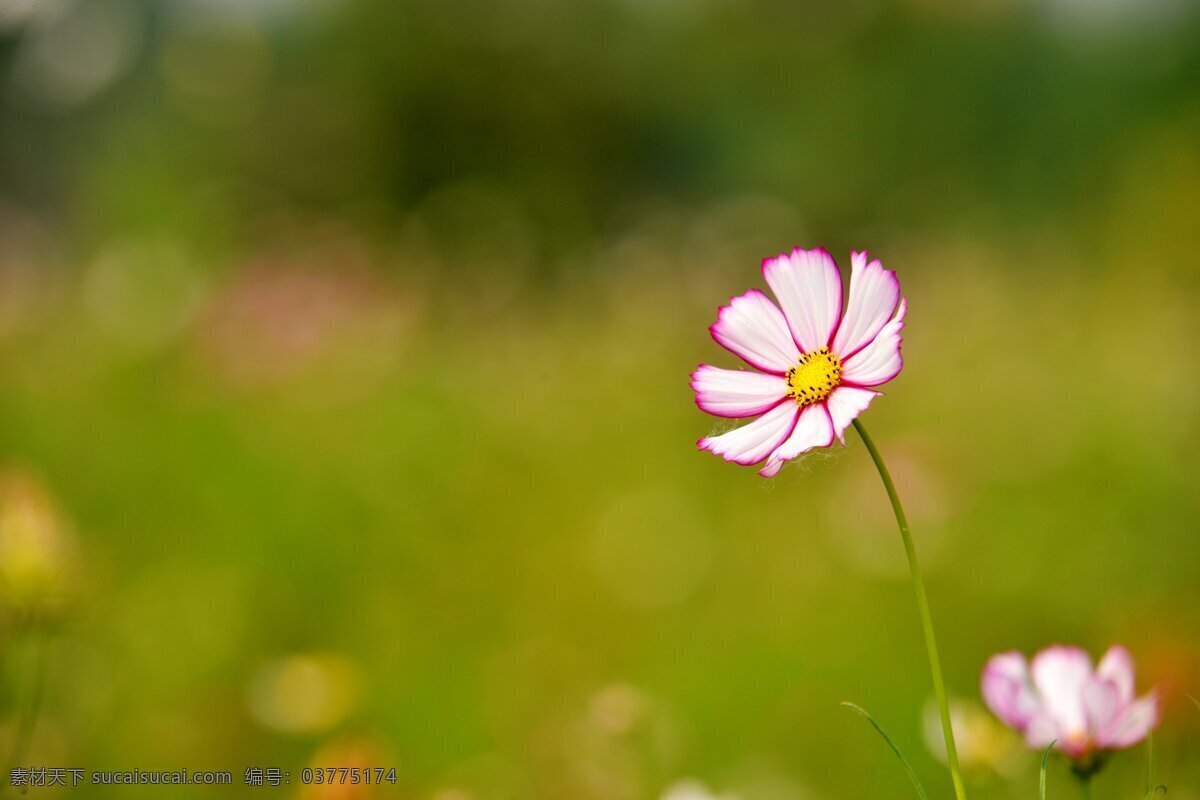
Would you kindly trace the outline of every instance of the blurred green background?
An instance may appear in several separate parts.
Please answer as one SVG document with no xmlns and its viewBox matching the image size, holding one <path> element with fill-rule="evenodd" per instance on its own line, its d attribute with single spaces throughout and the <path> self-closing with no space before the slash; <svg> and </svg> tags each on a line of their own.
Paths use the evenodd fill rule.
<svg viewBox="0 0 1200 800">
<path fill-rule="evenodd" d="M 865 0 L 849 3 L 712 0 L 171 0 L 3 0 L 0 4 L 0 557 L 3 617 L 0 750 L 33 767 L 231 769 L 233 788 L 187 787 L 170 796 L 406 797 L 433 800 L 799 800 L 911 797 L 899 764 L 842 699 L 866 706 L 905 749 L 937 798 L 950 793 L 929 729 L 930 682 L 899 541 L 879 482 L 859 442 L 808 456 L 771 483 L 694 448 L 722 423 L 696 410 L 686 378 L 698 362 L 735 365 L 704 330 L 728 296 L 762 285 L 758 261 L 795 245 L 825 246 L 847 267 L 850 247 L 868 248 L 899 274 L 910 305 L 903 374 L 863 418 L 897 473 L 924 560 L 973 798 L 1031 798 L 1038 762 L 979 707 L 978 673 L 991 653 L 1070 641 L 1097 654 L 1125 642 L 1138 660 L 1140 689 L 1160 684 L 1166 704 L 1156 774 L 1176 800 L 1200 797 L 1200 637 L 1197 306 L 1200 293 L 1200 12 L 1188 0 Z M 308 764 L 396 766 L 398 783 L 379 792 L 301 791 L 298 771 Z M 1095 785 L 1095 798 L 1141 798 L 1147 761 L 1140 747 L 1116 758 Z M 252 790 L 239 785 L 246 766 L 290 770 L 291 787 Z M 1078 797 L 1063 764 L 1051 763 L 1051 798 Z M 81 787 L 75 796 L 124 797 L 155 791 Z"/>
</svg>

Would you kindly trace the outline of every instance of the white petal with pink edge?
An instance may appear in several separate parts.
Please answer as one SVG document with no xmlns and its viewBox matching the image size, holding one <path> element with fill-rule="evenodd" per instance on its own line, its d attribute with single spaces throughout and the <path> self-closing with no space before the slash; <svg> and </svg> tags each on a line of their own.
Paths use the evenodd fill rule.
<svg viewBox="0 0 1200 800">
<path fill-rule="evenodd" d="M 902 331 L 907 308 L 906 301 L 901 299 L 895 315 L 868 344 L 852 356 L 845 360 L 842 379 L 847 382 L 864 386 L 876 386 L 888 382 L 897 376 L 903 367 L 903 360 L 901 355 Z"/>
<path fill-rule="evenodd" d="M 1043 710 L 1039 710 L 1026 724 L 1024 731 L 1024 737 L 1027 744 L 1032 748 L 1041 750 L 1047 747 L 1056 740 L 1062 741 L 1062 737 L 1058 726 L 1052 718 Z"/>
<path fill-rule="evenodd" d="M 1029 724 L 1041 711 L 1040 701 L 1033 687 L 1025 657 L 1015 650 L 993 656 L 986 665 L 983 673 L 981 691 L 986 704 L 1002 721 L 1019 731 L 1025 730 Z"/>
<path fill-rule="evenodd" d="M 810 352 L 827 345 L 839 321 L 842 301 L 841 277 L 833 257 L 823 249 L 804 250 L 797 247 L 792 253 L 764 260 L 762 267 L 764 277 L 777 298 L 796 342 L 803 351 Z"/>
<path fill-rule="evenodd" d="M 1094 738 L 1112 724 L 1122 705 L 1118 688 L 1114 682 L 1093 676 L 1085 683 L 1082 693 L 1082 700 L 1087 720 L 1088 733 Z"/>
<path fill-rule="evenodd" d="M 797 363 L 800 354 L 782 312 L 765 294 L 757 290 L 751 290 L 742 295 L 731 298 L 730 304 L 721 308 L 718 313 L 718 321 L 709 328 L 715 340 L 751 365 L 763 371 L 783 374 Z"/>
<path fill-rule="evenodd" d="M 1092 675 L 1091 659 L 1085 651 L 1076 647 L 1056 645 L 1039 652 L 1033 659 L 1030 666 L 1032 680 L 1041 698 L 1043 706 L 1059 727 L 1061 734 L 1066 735 L 1087 731 L 1087 721 L 1083 700 L 1083 688 Z"/>
<path fill-rule="evenodd" d="M 863 252 L 852 252 L 852 274 L 847 307 L 830 348 L 836 355 L 844 360 L 852 356 L 872 341 L 888 321 L 896 307 L 900 292 L 899 282 L 894 272 L 884 269 L 879 259 L 867 262 L 867 254 Z"/>
<path fill-rule="evenodd" d="M 729 418 L 742 418 L 765 413 L 782 400 L 787 394 L 787 382 L 783 376 L 753 371 L 724 369 L 702 364 L 692 375 L 691 388 L 696 392 L 696 404 L 707 413 Z"/>
<path fill-rule="evenodd" d="M 799 410 L 795 403 L 786 399 L 754 421 L 721 435 L 699 440 L 698 446 L 721 456 L 727 461 L 731 461 L 747 466 L 761 462 L 790 435 Z"/>
<path fill-rule="evenodd" d="M 1123 705 L 1133 701 L 1135 692 L 1134 679 L 1134 669 L 1132 656 L 1126 648 L 1120 645 L 1114 645 L 1103 655 L 1097 667 L 1096 672 L 1097 677 L 1112 681 L 1118 689 L 1119 699 Z"/>
<path fill-rule="evenodd" d="M 774 477 L 786 462 L 815 447 L 827 447 L 833 443 L 833 427 L 824 403 L 817 403 L 806 407 L 802 410 L 790 435 L 771 453 L 767 463 L 759 473 L 764 477 Z"/>
<path fill-rule="evenodd" d="M 844 431 L 859 414 L 866 410 L 873 399 L 882 393 L 873 390 L 847 386 L 836 387 L 826 400 L 827 406 L 835 434 L 844 446 Z"/>
<path fill-rule="evenodd" d="M 1131 746 L 1143 740 L 1159 722 L 1160 712 L 1157 694 L 1153 692 L 1124 707 L 1107 730 L 1100 732 L 1096 739 L 1098 745 L 1105 748 L 1122 748 Z"/>
</svg>

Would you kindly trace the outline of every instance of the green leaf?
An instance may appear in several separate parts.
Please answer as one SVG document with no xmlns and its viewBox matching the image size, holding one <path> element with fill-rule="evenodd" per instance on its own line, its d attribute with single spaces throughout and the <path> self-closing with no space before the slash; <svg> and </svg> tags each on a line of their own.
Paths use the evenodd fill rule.
<svg viewBox="0 0 1200 800">
<path fill-rule="evenodd" d="M 1047 766 L 1048 758 L 1057 740 L 1051 742 L 1044 752 L 1040 767 L 1039 796 L 1040 800 L 1046 800 Z"/>
<path fill-rule="evenodd" d="M 1167 793 L 1167 789 L 1165 785 L 1159 784 L 1147 793 L 1144 800 L 1152 800 L 1158 791 L 1161 790 L 1165 796 Z"/>
<path fill-rule="evenodd" d="M 885 741 L 902 763 L 921 800 L 928 800 L 928 797 L 915 771 L 902 752 L 892 739 L 866 710 L 851 702 L 842 702 L 841 705 L 851 709 L 867 720 Z"/>
</svg>

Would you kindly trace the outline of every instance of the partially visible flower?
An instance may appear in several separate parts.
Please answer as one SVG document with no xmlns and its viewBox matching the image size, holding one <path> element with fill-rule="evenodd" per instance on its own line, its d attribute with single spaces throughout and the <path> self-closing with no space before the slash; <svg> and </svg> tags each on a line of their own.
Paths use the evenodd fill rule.
<svg viewBox="0 0 1200 800">
<path fill-rule="evenodd" d="M 590 705 L 591 716 L 601 729 L 614 735 L 620 735 L 630 732 L 646 712 L 647 698 L 635 687 L 627 683 L 615 683 L 601 689 L 592 697 Z"/>
<path fill-rule="evenodd" d="M 766 461 L 759 473 L 766 478 L 776 475 L 784 463 L 813 448 L 831 446 L 836 437 L 844 442 L 844 430 L 880 393 L 872 388 L 892 380 L 902 369 L 900 347 L 906 307 L 896 275 L 862 252 L 853 252 L 849 299 L 843 315 L 841 275 L 832 256 L 825 249 L 797 250 L 763 261 L 763 275 L 779 302 L 778 306 L 757 289 L 736 297 L 718 311 L 718 321 L 709 328 L 714 339 L 758 371 L 732 370 L 702 365 L 691 376 L 698 406 L 708 413 L 727 418 L 758 417 L 753 422 L 721 435 L 699 440 L 698 446 L 746 467 Z"/>
<path fill-rule="evenodd" d="M 337 726 L 352 712 L 357 703 L 361 688 L 359 670 L 353 662 L 335 653 L 292 654 L 261 667 L 250 686 L 247 699 L 252 715 L 264 725 L 277 731 L 302 736 L 327 731 Z"/>
<path fill-rule="evenodd" d="M 226 378 L 242 386 L 266 386 L 286 382 L 329 363 L 339 371 L 356 370 L 356 380 L 337 383 L 340 389 L 364 385 L 359 377 L 372 378 L 382 374 L 395 358 L 397 346 L 417 315 L 416 301 L 404 296 L 359 253 L 355 242 L 328 244 L 317 241 L 303 260 L 290 254 L 264 256 L 236 272 L 225 287 L 214 293 L 202 310 L 196 332 L 203 357 Z"/>
<path fill-rule="evenodd" d="M 74 570 L 74 548 L 66 524 L 46 489 L 33 476 L 17 471 L 6 471 L 0 475 L 0 604 L 20 614 L 40 617 L 56 614 L 68 602 Z"/>
<path fill-rule="evenodd" d="M 1081 648 L 1056 645 L 1040 651 L 1028 664 L 1022 653 L 1011 651 L 993 656 L 986 665 L 982 678 L 982 692 L 986 703 L 1001 720 L 1021 733 L 1031 748 L 1044 749 L 1055 741 L 1055 747 L 1075 762 L 1076 771 L 1090 771 L 1097 767 L 1105 752 L 1130 747 L 1142 741 L 1159 722 L 1160 714 L 1157 692 L 1153 691 L 1139 698 L 1135 697 L 1133 661 L 1129 651 L 1121 646 L 1111 646 L 1094 669 L 1089 655 Z"/>
<path fill-rule="evenodd" d="M 703 783 L 694 779 L 684 779 L 676 782 L 667 788 L 662 795 L 661 800 L 739 800 L 736 796 L 725 794 L 718 795 L 714 793 Z"/>
<path fill-rule="evenodd" d="M 317 751 L 309 763 L 309 769 L 320 773 L 321 783 L 313 782 L 302 784 L 297 794 L 298 800 L 367 800 L 379 796 L 382 788 L 388 788 L 395 776 L 392 768 L 386 767 L 381 774 L 379 768 L 389 761 L 380 755 L 379 749 L 370 740 L 363 738 L 344 738 L 326 744 Z M 365 779 L 361 778 L 365 773 L 372 773 Z"/>
<path fill-rule="evenodd" d="M 951 722 L 960 763 L 967 770 L 992 770 L 1007 775 L 1016 767 L 1021 752 L 1019 739 L 976 702 L 950 699 Z M 935 699 L 930 698 L 924 707 L 922 732 L 927 749 L 942 763 L 948 763 L 939 712 Z"/>
</svg>

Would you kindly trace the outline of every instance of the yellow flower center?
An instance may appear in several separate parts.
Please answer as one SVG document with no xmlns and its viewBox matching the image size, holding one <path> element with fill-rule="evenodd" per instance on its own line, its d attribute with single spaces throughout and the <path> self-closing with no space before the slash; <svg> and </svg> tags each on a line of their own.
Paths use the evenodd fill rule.
<svg viewBox="0 0 1200 800">
<path fill-rule="evenodd" d="M 841 383 L 842 363 L 826 346 L 802 355 L 797 365 L 787 371 L 788 394 L 802 407 L 824 400 Z"/>
</svg>

